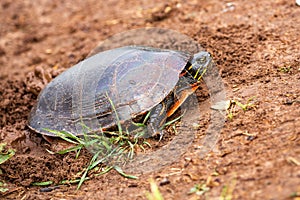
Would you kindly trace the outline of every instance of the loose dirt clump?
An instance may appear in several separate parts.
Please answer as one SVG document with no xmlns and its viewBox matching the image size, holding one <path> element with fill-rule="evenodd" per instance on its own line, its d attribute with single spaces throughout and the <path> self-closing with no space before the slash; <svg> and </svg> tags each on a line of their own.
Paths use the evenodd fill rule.
<svg viewBox="0 0 300 200">
<path fill-rule="evenodd" d="M 69 180 L 76 177 L 76 173 L 80 172 L 84 167 L 83 163 L 87 163 L 89 156 L 85 157 L 80 157 L 74 162 L 75 155 L 61 156 L 50 156 L 48 155 L 39 157 L 27 155 L 17 155 L 15 158 L 8 161 L 1 165 L 1 168 L 6 177 L 9 181 L 14 182 L 21 186 L 30 186 L 31 183 L 40 182 L 51 181 L 56 184 L 63 180 Z M 19 171 L 21 173 L 15 173 Z"/>
</svg>

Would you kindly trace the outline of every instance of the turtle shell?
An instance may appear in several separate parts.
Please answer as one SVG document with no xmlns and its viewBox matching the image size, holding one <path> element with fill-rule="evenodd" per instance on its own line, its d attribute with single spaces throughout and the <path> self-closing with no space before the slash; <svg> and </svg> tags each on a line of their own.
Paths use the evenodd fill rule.
<svg viewBox="0 0 300 200">
<path fill-rule="evenodd" d="M 119 121 L 123 122 L 131 119 L 150 110 L 159 103 L 173 90 L 179 79 L 180 74 L 188 62 L 192 58 L 189 53 L 178 51 L 139 46 L 127 46 L 106 51 L 99 53 L 80 62 L 64 72 L 51 81 L 42 91 L 39 95 L 37 103 L 33 108 L 29 117 L 29 127 L 39 133 L 51 136 L 56 136 L 44 129 L 70 132 L 76 135 L 80 135 L 84 132 L 96 131 L 102 129 L 106 129 L 116 125 Z M 83 129 L 88 126 L 88 131 Z"/>
</svg>

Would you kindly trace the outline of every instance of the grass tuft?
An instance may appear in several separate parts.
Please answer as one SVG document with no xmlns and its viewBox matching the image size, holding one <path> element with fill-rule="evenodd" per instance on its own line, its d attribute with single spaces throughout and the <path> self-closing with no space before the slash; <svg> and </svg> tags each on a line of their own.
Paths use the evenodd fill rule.
<svg viewBox="0 0 300 200">
<path fill-rule="evenodd" d="M 2 164 L 8 160 L 15 155 L 15 151 L 14 150 L 9 148 L 7 150 L 6 145 L 6 143 L 0 143 L 0 164 Z"/>
<path fill-rule="evenodd" d="M 237 106 L 243 110 L 244 112 L 255 106 L 253 102 L 253 101 L 256 97 L 254 96 L 250 98 L 249 98 L 245 104 L 244 104 L 237 100 L 230 100 L 229 107 L 228 105 L 226 112 L 227 110 L 227 115 L 228 119 L 232 120 L 234 116 L 234 114 L 236 110 L 236 106 Z"/>
<path fill-rule="evenodd" d="M 210 187 L 209 187 L 204 183 L 200 184 L 197 184 L 192 187 L 188 193 L 189 194 L 195 194 L 200 196 L 203 195 L 210 190 Z"/>
<path fill-rule="evenodd" d="M 145 152 L 145 147 L 151 147 L 151 145 L 143 138 L 147 120 L 150 116 L 150 111 L 145 117 L 143 123 L 135 123 L 131 124 L 138 128 L 131 132 L 121 126 L 120 119 L 112 100 L 107 96 L 112 109 L 115 114 L 118 128 L 116 131 L 103 131 L 100 126 L 99 132 L 93 131 L 82 122 L 81 124 L 84 131 L 83 136 L 79 137 L 71 133 L 64 131 L 59 131 L 48 129 L 45 130 L 52 133 L 66 141 L 75 145 L 76 146 L 56 152 L 59 154 L 65 154 L 76 150 L 76 158 L 78 157 L 82 149 L 85 148 L 91 151 L 93 155 L 87 167 L 80 173 L 81 179 L 67 180 L 61 181 L 61 184 L 74 183 L 78 183 L 77 190 L 81 187 L 84 181 L 89 179 L 93 176 L 98 176 L 107 173 L 113 169 L 126 178 L 137 179 L 138 177 L 124 173 L 121 167 L 133 158 L 138 148 Z M 106 169 L 99 174 L 92 173 L 89 175 L 90 171 L 96 168 L 100 164 L 106 164 Z M 180 119 L 183 116 L 181 116 L 167 123 L 162 127 L 165 127 Z"/>
</svg>

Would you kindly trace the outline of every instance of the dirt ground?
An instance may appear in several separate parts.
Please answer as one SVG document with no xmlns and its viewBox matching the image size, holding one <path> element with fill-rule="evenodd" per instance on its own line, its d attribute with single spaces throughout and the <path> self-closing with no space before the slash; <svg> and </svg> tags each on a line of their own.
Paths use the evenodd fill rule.
<svg viewBox="0 0 300 200">
<path fill-rule="evenodd" d="M 154 179 L 165 199 L 226 199 L 292 199 L 300 199 L 300 30 L 300 8 L 293 0 L 227 1 L 212 0 L 206 1 L 178 1 L 160 2 L 116 0 L 99 1 L 93 0 L 77 1 L 42 0 L 38 1 L 20 1 L 2 0 L 0 8 L 0 142 L 16 150 L 16 155 L 0 166 L 2 172 L 1 180 L 9 190 L 1 194 L 3 199 L 146 199 L 145 191 L 150 191 L 149 178 Z M 52 181 L 56 183 L 65 179 L 71 179 L 86 166 L 91 157 L 88 152 L 83 152 L 77 160 L 74 153 L 63 155 L 53 155 L 46 151 L 50 145 L 39 135 L 31 132 L 26 125 L 28 115 L 37 98 L 39 91 L 54 77 L 67 68 L 84 59 L 99 42 L 114 34 L 133 29 L 144 27 L 156 27 L 172 29 L 191 37 L 211 53 L 224 83 L 228 99 L 235 100 L 245 104 L 251 97 L 253 104 L 245 112 L 237 106 L 232 110 L 233 118 L 227 119 L 215 147 L 202 158 L 196 152 L 200 145 L 199 141 L 207 127 L 207 119 L 200 122 L 200 126 L 193 134 L 195 138 L 187 152 L 174 163 L 156 171 L 142 174 L 137 180 L 126 179 L 114 171 L 85 182 L 80 190 L 76 191 L 76 185 L 62 185 L 47 193 L 39 186 L 32 186 L 32 182 Z M 203 194 L 187 194 L 196 184 L 210 189 Z"/>
</svg>

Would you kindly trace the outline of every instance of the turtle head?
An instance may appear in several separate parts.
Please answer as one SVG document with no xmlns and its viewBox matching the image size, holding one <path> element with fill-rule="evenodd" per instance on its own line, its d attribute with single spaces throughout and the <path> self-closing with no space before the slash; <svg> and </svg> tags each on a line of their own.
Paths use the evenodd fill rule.
<svg viewBox="0 0 300 200">
<path fill-rule="evenodd" d="M 206 71 L 209 66 L 212 65 L 212 59 L 211 54 L 205 51 L 201 51 L 201 52 L 194 54 L 193 58 L 190 61 L 191 65 L 187 67 L 188 72 L 198 81 L 200 80 Z"/>
</svg>

